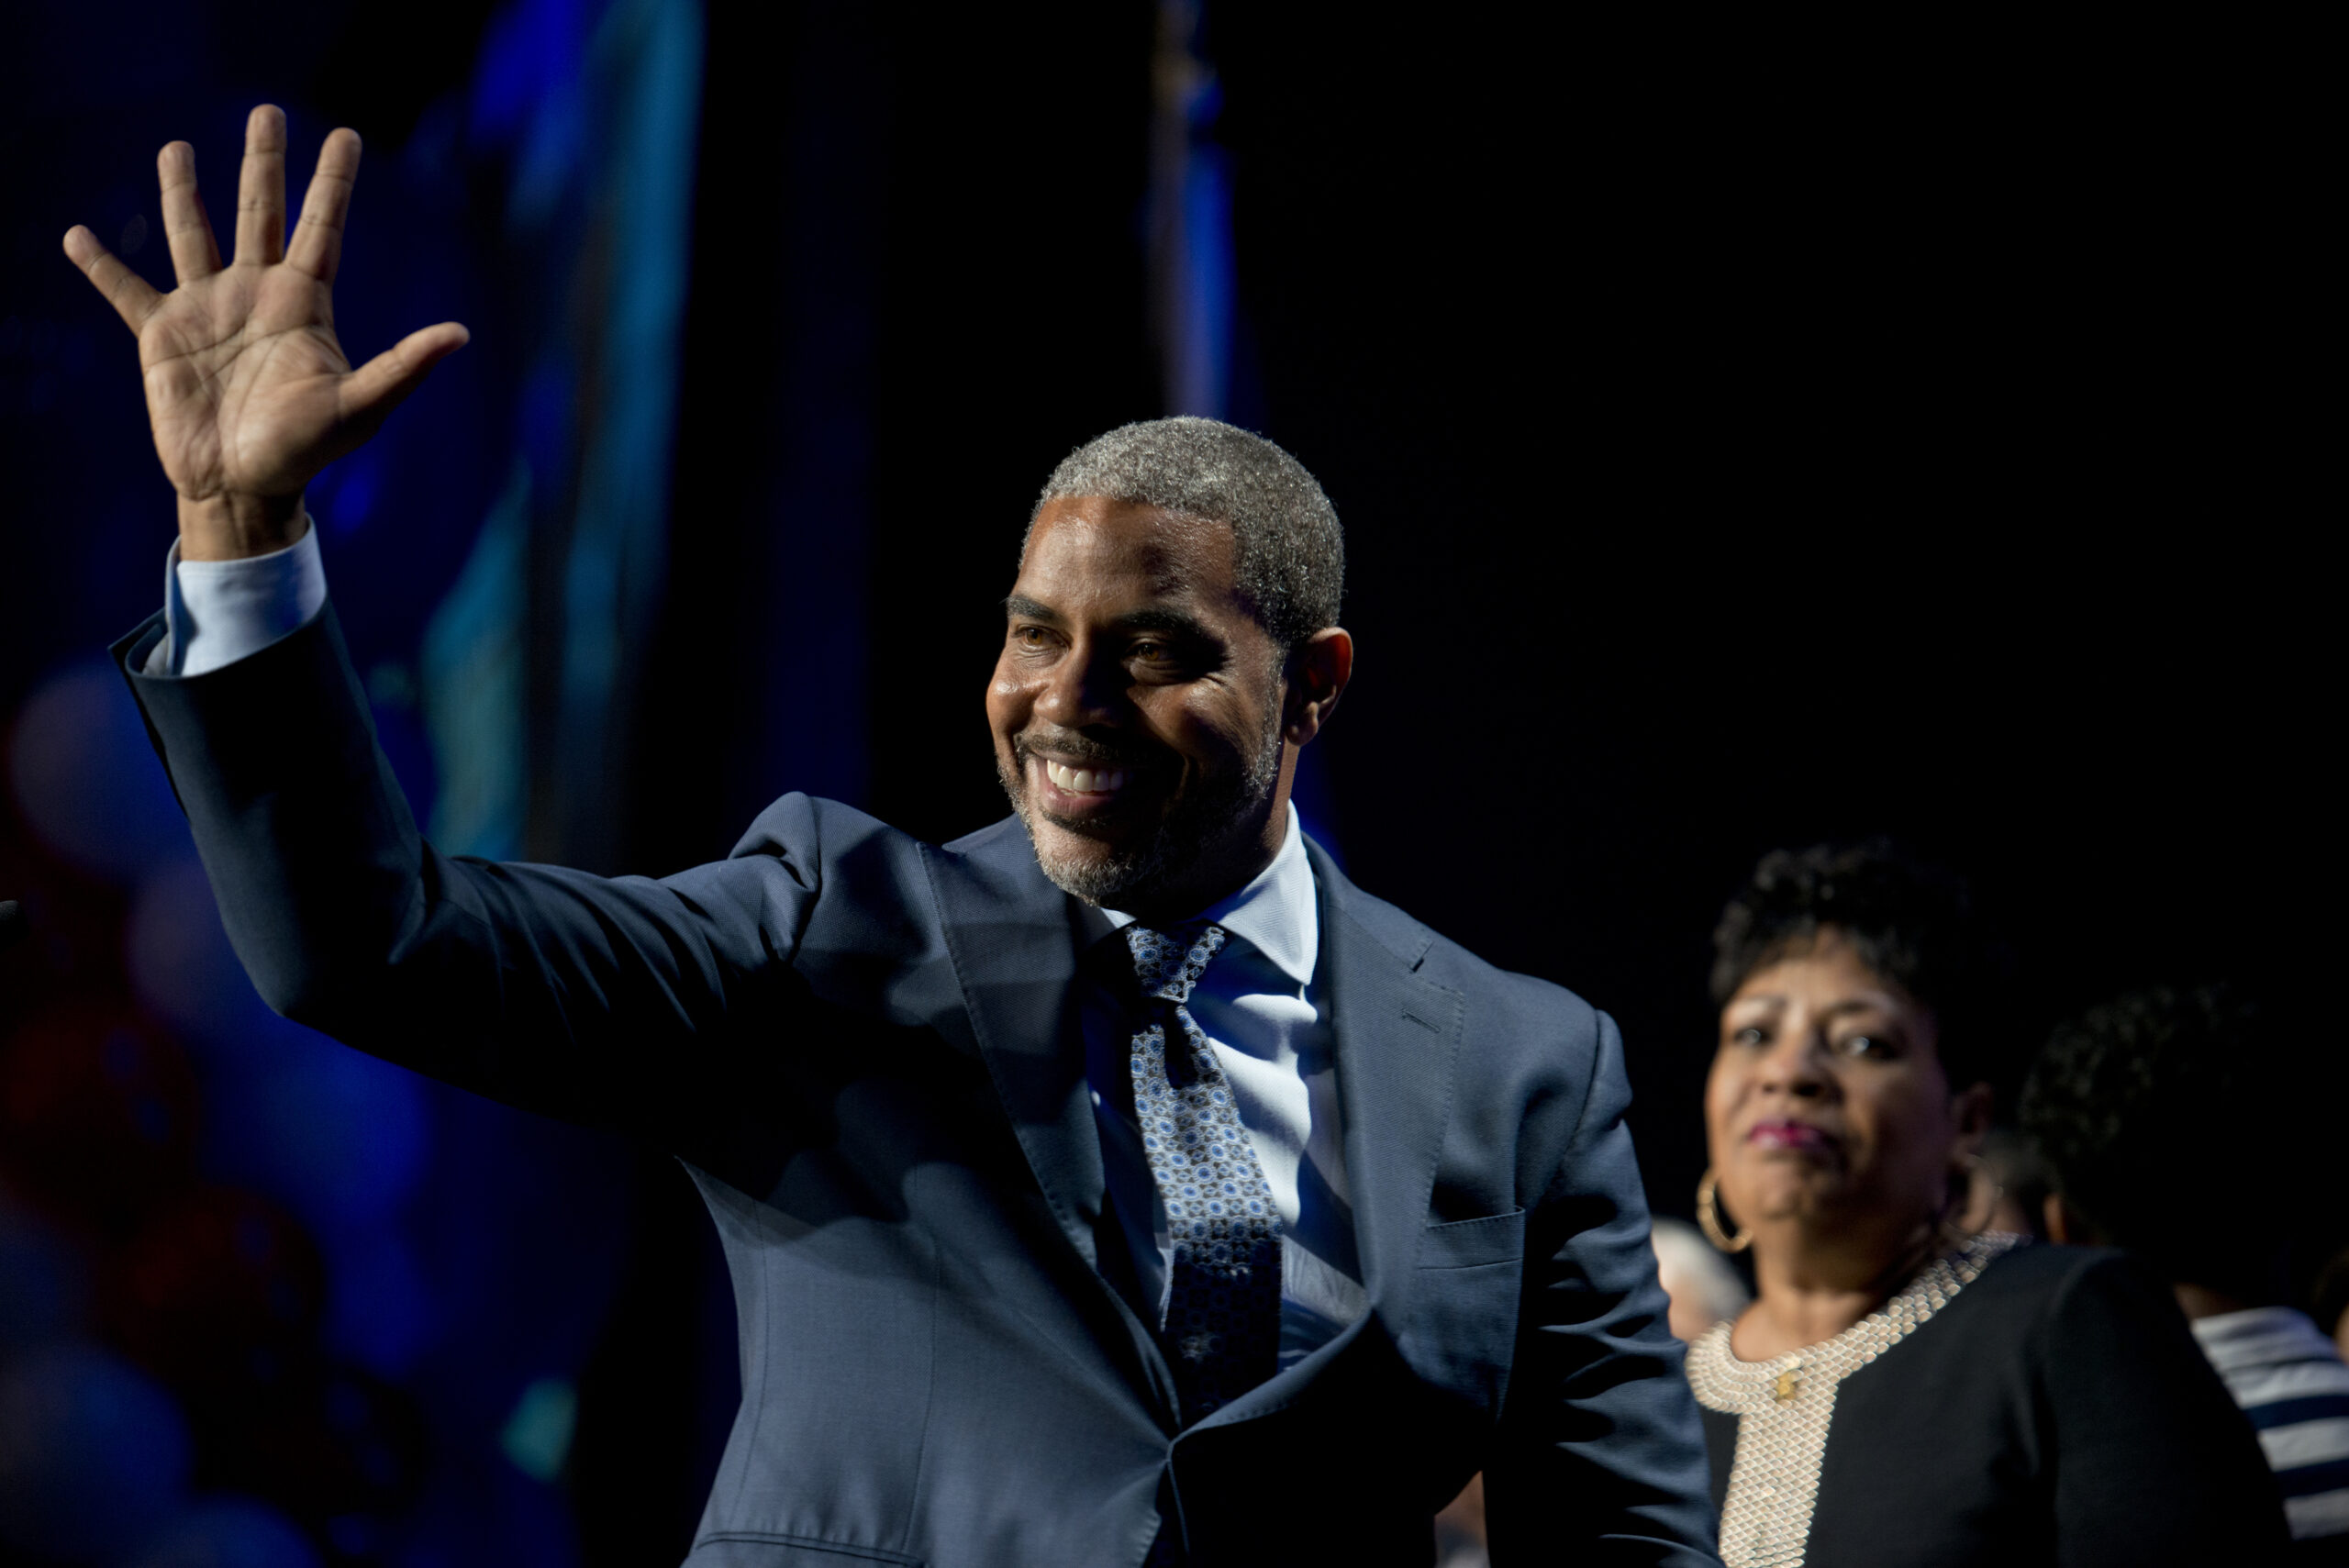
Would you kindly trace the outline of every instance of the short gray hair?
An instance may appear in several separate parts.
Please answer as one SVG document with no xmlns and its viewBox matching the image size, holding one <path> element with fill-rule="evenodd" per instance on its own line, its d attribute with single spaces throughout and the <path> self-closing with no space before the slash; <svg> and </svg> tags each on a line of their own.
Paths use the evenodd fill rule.
<svg viewBox="0 0 2349 1568">
<path fill-rule="evenodd" d="M 1271 440 L 1214 419 L 1185 416 L 1125 425 L 1077 448 L 1055 468 L 1039 497 L 1037 512 L 1054 500 L 1090 495 L 1144 505 L 1230 526 L 1234 533 L 1237 584 L 1266 632 L 1284 651 L 1293 651 L 1316 632 L 1337 624 L 1343 576 L 1343 541 L 1336 513 L 1319 485 L 1301 463 Z"/>
</svg>

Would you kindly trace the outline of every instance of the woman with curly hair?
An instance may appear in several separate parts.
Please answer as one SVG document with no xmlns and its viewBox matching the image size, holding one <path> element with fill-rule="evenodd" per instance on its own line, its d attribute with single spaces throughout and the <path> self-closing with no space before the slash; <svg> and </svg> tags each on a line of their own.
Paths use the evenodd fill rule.
<svg viewBox="0 0 2349 1568">
<path fill-rule="evenodd" d="M 1991 1111 L 1987 953 L 1958 882 L 1880 843 L 1768 854 L 1721 917 L 1713 981 L 1720 1032 L 1705 1099 L 1710 1167 L 1698 1189 L 1699 1219 L 1717 1246 L 1752 1252 L 1757 1297 L 1741 1316 L 1698 1337 L 1687 1360 L 1711 1451 L 1722 1555 L 1730 1568 L 1993 1564 L 2130 1565 L 2266 1563 L 2284 1550 L 2283 1515 L 2254 1435 L 2198 1351 L 2167 1292 L 2115 1251 L 2042 1245 L 1983 1229 L 1998 1195 L 1976 1173 Z"/>
</svg>

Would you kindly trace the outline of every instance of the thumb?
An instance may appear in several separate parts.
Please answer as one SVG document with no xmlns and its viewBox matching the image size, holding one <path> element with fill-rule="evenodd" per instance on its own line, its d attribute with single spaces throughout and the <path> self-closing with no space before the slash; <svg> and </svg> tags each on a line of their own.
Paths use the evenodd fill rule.
<svg viewBox="0 0 2349 1568">
<path fill-rule="evenodd" d="M 362 440 L 419 384 L 439 361 L 465 345 L 470 339 L 469 330 L 457 322 L 444 322 L 415 331 L 344 378 L 340 390 L 340 416 L 347 428 L 356 429 Z"/>
</svg>

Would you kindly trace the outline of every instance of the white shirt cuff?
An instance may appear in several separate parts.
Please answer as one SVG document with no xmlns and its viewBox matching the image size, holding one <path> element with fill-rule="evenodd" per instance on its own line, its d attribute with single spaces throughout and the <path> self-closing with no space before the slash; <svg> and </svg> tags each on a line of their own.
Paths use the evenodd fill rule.
<svg viewBox="0 0 2349 1568">
<path fill-rule="evenodd" d="M 315 526 L 308 526 L 296 543 L 274 552 L 232 561 L 183 562 L 176 539 L 168 551 L 164 604 L 165 635 L 150 653 L 141 672 L 149 675 L 191 677 L 218 670 L 264 649 L 309 623 L 326 604 L 327 589 Z"/>
</svg>

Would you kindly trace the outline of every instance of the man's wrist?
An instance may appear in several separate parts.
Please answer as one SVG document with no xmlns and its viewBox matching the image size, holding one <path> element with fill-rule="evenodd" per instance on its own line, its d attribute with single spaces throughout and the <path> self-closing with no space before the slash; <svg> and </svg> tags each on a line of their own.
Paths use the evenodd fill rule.
<svg viewBox="0 0 2349 1568">
<path fill-rule="evenodd" d="M 191 562 L 239 560 L 279 551 L 298 541 L 306 528 L 303 492 L 287 496 L 217 495 L 201 498 L 178 496 L 180 559 Z"/>
</svg>

